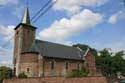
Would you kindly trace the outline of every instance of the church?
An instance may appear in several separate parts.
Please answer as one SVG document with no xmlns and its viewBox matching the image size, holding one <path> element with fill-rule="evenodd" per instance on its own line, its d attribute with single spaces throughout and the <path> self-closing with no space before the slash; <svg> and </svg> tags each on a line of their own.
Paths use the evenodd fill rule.
<svg viewBox="0 0 125 83">
<path fill-rule="evenodd" d="M 30 20 L 30 16 L 28 7 L 26 7 L 22 20 L 22 22 L 17 25 L 14 30 L 15 30 L 14 44 L 14 48 L 13 63 L 14 67 L 13 70 L 15 75 L 17 76 L 21 73 L 25 73 L 28 77 L 34 77 L 53 76 L 66 76 L 68 72 L 72 71 L 74 69 L 81 69 L 81 67 L 85 67 L 89 72 L 90 77 L 91 76 L 96 75 L 96 68 L 94 54 L 93 56 L 89 49 L 85 50 L 81 50 L 80 48 L 73 47 L 47 41 L 35 39 L 35 35 L 36 31 L 37 28 L 32 25 Z"/>
</svg>

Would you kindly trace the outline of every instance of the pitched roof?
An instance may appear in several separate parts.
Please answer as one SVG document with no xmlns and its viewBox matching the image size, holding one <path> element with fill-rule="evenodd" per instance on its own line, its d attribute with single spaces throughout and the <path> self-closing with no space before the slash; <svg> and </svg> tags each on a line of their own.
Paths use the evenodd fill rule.
<svg viewBox="0 0 125 83">
<path fill-rule="evenodd" d="M 83 60 L 85 53 L 86 55 L 87 50 L 83 51 L 82 51 L 79 49 L 75 47 L 68 46 L 59 44 L 46 41 L 39 40 L 35 40 L 35 41 L 32 45 L 26 52 L 37 52 L 41 54 L 42 56 L 47 57 L 54 58 L 69 59 L 79 60 Z"/>
</svg>

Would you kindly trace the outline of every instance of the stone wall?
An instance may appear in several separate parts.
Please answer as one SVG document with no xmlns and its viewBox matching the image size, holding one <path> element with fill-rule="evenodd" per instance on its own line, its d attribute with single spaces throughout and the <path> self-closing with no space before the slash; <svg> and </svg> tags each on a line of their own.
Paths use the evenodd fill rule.
<svg viewBox="0 0 125 83">
<path fill-rule="evenodd" d="M 105 77 L 91 77 L 77 78 L 71 78 L 57 77 L 46 77 L 42 78 L 34 78 L 20 79 L 15 79 L 17 78 L 13 79 L 5 79 L 3 83 L 108 83 Z"/>
</svg>

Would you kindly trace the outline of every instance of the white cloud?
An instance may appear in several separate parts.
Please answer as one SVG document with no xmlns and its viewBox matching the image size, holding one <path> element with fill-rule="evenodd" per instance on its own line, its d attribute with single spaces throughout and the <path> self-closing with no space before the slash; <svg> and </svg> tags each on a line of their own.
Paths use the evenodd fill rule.
<svg viewBox="0 0 125 83">
<path fill-rule="evenodd" d="M 6 56 L 12 54 L 12 51 L 9 50 L 4 48 L 0 47 L 0 56 Z"/>
<path fill-rule="evenodd" d="M 4 26 L 0 25 L 0 36 L 2 36 L 3 37 L 5 41 L 7 41 L 14 36 L 14 30 L 15 26 L 11 25 L 7 26 Z"/>
<path fill-rule="evenodd" d="M 12 60 L 2 60 L 4 61 L 0 61 L 0 66 L 5 66 L 12 67 Z"/>
<path fill-rule="evenodd" d="M 115 42 L 112 44 L 108 46 L 113 47 L 112 48 L 113 53 L 114 52 L 123 51 L 121 50 L 125 51 L 125 47 L 124 42 L 120 41 L 122 42 Z M 111 45 L 112 45 L 113 46 L 111 46 Z"/>
<path fill-rule="evenodd" d="M 69 13 L 75 13 L 79 12 L 82 7 L 85 6 L 97 7 L 103 5 L 109 1 L 110 0 L 58 0 L 56 4 L 54 5 L 53 9 L 56 10 L 64 10 L 68 12 Z M 54 1 L 56 0 L 52 0 Z"/>
<path fill-rule="evenodd" d="M 19 18 L 23 17 L 22 16 L 22 13 L 24 9 L 24 6 L 22 5 L 17 7 L 16 7 L 14 11 L 11 13 Z"/>
<path fill-rule="evenodd" d="M 117 20 L 124 19 L 125 19 L 125 15 L 124 14 L 125 12 L 121 11 L 120 11 L 116 13 L 111 16 L 110 17 L 108 21 L 108 23 L 113 24 L 117 23 L 119 21 Z"/>
<path fill-rule="evenodd" d="M 0 0 L 0 5 L 5 6 L 3 5 L 14 4 L 18 4 L 18 0 Z"/>
<path fill-rule="evenodd" d="M 12 52 L 13 53 L 12 50 L 13 49 L 7 49 L 0 47 L 0 66 L 7 66 L 12 67 L 12 54 L 13 56 Z"/>
<path fill-rule="evenodd" d="M 101 50 L 105 48 L 110 48 L 112 52 L 125 51 L 125 43 L 124 45 L 125 39 L 120 39 L 120 41 L 116 41 L 118 40 L 112 42 L 108 42 L 110 43 L 106 42 L 108 43 L 100 42 L 97 41 L 95 45 L 98 49 L 99 50 Z"/>
<path fill-rule="evenodd" d="M 112 24 L 115 24 L 117 21 L 117 15 L 113 15 L 109 18 L 108 22 Z"/>
<path fill-rule="evenodd" d="M 1 29 L 0 32 L 1 35 L 8 35 L 12 34 L 14 30 L 12 30 L 16 27 L 12 25 L 6 26 L 2 26 L 1 24 L 0 29 Z"/>
<path fill-rule="evenodd" d="M 79 34 L 81 32 L 86 30 L 87 29 L 92 28 L 94 27 L 102 21 L 102 16 L 101 14 L 92 12 L 91 10 L 86 9 L 77 14 L 72 16 L 70 19 L 64 18 L 60 19 L 62 20 L 56 20 L 53 24 L 52 23 L 50 27 L 46 28 L 39 33 L 39 38 L 46 40 L 55 41 L 63 41 L 72 36 L 75 35 Z"/>
</svg>

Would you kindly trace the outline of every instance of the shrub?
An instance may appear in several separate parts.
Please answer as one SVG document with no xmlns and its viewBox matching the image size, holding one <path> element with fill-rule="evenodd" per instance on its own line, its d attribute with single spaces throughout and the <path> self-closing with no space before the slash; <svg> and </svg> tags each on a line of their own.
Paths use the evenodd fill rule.
<svg viewBox="0 0 125 83">
<path fill-rule="evenodd" d="M 27 75 L 24 73 L 20 73 L 18 76 L 18 78 L 27 78 Z"/>
<path fill-rule="evenodd" d="M 2 81 L 4 80 L 0 78 L 0 83 L 4 82 Z"/>
<path fill-rule="evenodd" d="M 73 70 L 69 73 L 68 73 L 67 77 L 85 77 L 89 74 L 88 73 L 85 68 L 80 69 L 82 70 L 75 69 Z"/>
</svg>

